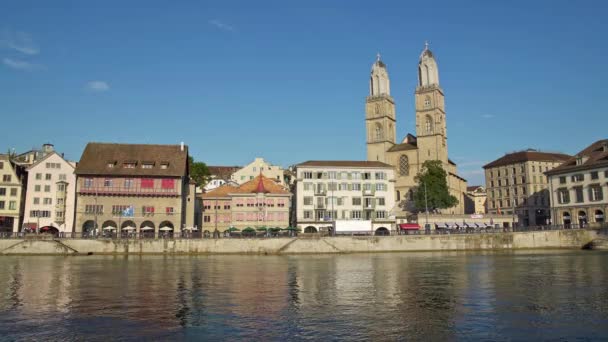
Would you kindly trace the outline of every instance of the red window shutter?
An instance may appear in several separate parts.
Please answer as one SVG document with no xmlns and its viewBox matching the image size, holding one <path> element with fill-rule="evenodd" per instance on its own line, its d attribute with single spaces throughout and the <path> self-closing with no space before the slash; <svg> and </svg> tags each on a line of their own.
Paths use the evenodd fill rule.
<svg viewBox="0 0 608 342">
<path fill-rule="evenodd" d="M 162 179 L 162 184 L 161 182 L 162 189 L 173 189 L 174 187 L 174 179 Z"/>
<path fill-rule="evenodd" d="M 141 180 L 141 187 L 144 188 L 153 188 L 154 186 L 154 179 L 146 178 L 142 179 Z"/>
</svg>

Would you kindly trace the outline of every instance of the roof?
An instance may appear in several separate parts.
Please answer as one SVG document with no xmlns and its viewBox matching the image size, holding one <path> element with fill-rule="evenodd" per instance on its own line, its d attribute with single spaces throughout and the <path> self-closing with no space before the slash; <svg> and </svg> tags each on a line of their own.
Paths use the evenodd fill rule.
<svg viewBox="0 0 608 342">
<path fill-rule="evenodd" d="M 485 191 L 485 188 L 483 186 L 479 185 L 475 185 L 473 186 L 467 186 L 467 192 L 473 192 L 478 190 Z"/>
<path fill-rule="evenodd" d="M 569 158 L 560 165 L 546 172 L 547 175 L 560 173 L 563 172 L 569 172 L 594 168 L 608 166 L 608 139 L 603 139 L 595 142 L 572 157 Z M 582 162 L 577 166 L 577 159 L 582 158 Z"/>
<path fill-rule="evenodd" d="M 483 166 L 484 169 L 508 165 L 530 161 L 563 162 L 572 157 L 566 154 L 556 153 L 541 152 L 533 150 L 526 150 L 507 154 L 500 158 Z"/>
<path fill-rule="evenodd" d="M 230 175 L 242 168 L 239 166 L 208 166 L 208 169 L 211 175 L 216 176 L 220 178 L 230 178 Z"/>
<path fill-rule="evenodd" d="M 70 166 L 75 169 L 75 165 L 68 161 L 60 154 L 54 151 L 53 151 L 49 153 L 48 153 L 43 157 L 34 162 L 33 164 L 27 167 L 27 169 L 28 171 L 40 164 L 51 156 L 53 155 L 57 155 L 58 156 L 63 160 Z"/>
<path fill-rule="evenodd" d="M 458 179 L 466 182 L 466 179 L 456 174 L 457 173 L 448 172 L 448 174 Z"/>
<path fill-rule="evenodd" d="M 80 175 L 134 176 L 155 176 L 180 177 L 188 175 L 188 149 L 186 145 L 182 150 L 180 145 L 125 144 L 111 143 L 96 143 L 88 143 L 75 170 L 75 174 Z M 148 162 L 153 163 L 153 168 L 142 168 L 142 164 Z M 135 163 L 135 168 L 125 168 L 124 163 Z M 108 167 L 108 163 L 115 163 L 115 167 Z M 167 168 L 160 168 L 163 163 L 167 164 Z"/>
<path fill-rule="evenodd" d="M 219 187 L 209 192 L 203 194 L 201 197 L 206 198 L 225 197 L 229 197 L 230 194 L 235 194 L 260 193 L 260 192 L 268 194 L 292 194 L 274 181 L 262 175 L 259 175 L 253 179 L 237 187 L 232 185 L 226 184 Z"/>
<path fill-rule="evenodd" d="M 413 143 L 400 143 L 402 144 L 397 144 L 388 149 L 387 152 L 393 152 L 400 151 L 413 150 L 417 149 L 417 145 Z"/>
<path fill-rule="evenodd" d="M 351 167 L 374 168 L 392 168 L 392 166 L 388 164 L 382 162 L 376 161 L 347 161 L 343 160 L 337 161 L 307 161 L 296 165 L 296 167 L 307 167 L 311 166 L 320 167 Z"/>
<path fill-rule="evenodd" d="M 452 165 L 456 165 L 452 160 L 448 159 L 448 163 Z"/>
</svg>

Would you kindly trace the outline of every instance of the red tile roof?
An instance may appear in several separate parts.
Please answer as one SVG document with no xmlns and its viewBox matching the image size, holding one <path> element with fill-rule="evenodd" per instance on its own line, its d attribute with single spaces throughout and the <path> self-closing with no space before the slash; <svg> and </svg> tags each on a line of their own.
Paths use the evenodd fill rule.
<svg viewBox="0 0 608 342">
<path fill-rule="evenodd" d="M 502 157 L 483 166 L 484 169 L 508 165 L 530 161 L 562 162 L 570 158 L 571 156 L 564 154 L 559 153 L 555 153 L 541 152 L 533 150 L 526 150 L 528 151 L 523 151 L 507 154 Z"/>
<path fill-rule="evenodd" d="M 608 139 L 603 139 L 595 142 L 574 156 L 569 158 L 563 163 L 557 167 L 544 173 L 548 175 L 557 174 L 563 172 L 569 172 L 594 168 L 608 166 Z M 581 165 L 577 165 L 577 160 L 580 156 L 584 161 Z"/>
</svg>

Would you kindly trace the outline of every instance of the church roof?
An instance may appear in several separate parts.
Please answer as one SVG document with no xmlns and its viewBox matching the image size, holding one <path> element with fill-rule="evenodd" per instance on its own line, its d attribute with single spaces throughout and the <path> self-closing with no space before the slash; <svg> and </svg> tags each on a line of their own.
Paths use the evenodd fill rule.
<svg viewBox="0 0 608 342">
<path fill-rule="evenodd" d="M 415 150 L 417 149 L 417 145 L 412 143 L 400 143 L 402 144 L 397 144 L 388 149 L 388 152 L 404 151 L 409 150 Z"/>
</svg>

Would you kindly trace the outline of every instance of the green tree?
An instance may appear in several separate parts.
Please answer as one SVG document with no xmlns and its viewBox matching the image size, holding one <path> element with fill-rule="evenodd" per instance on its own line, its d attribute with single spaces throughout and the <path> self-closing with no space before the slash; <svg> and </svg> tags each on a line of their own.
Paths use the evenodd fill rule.
<svg viewBox="0 0 608 342">
<path fill-rule="evenodd" d="M 207 166 L 204 162 L 194 162 L 193 156 L 189 156 L 189 169 L 190 177 L 196 182 L 197 186 L 202 187 L 207 184 L 210 179 L 211 174 Z"/>
<path fill-rule="evenodd" d="M 449 193 L 449 190 L 447 182 L 447 172 L 443 169 L 441 161 L 435 160 L 424 161 L 421 172 L 417 175 L 415 179 L 417 183 L 417 189 L 414 194 L 415 206 L 420 211 L 424 211 L 428 204 L 429 211 L 433 211 L 436 209 L 450 208 L 458 204 L 458 199 Z M 425 186 L 426 188 L 426 202 L 425 199 Z"/>
</svg>

